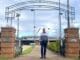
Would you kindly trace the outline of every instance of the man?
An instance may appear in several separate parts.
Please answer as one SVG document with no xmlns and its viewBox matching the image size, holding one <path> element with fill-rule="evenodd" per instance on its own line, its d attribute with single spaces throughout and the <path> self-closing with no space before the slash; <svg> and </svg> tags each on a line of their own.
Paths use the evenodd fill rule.
<svg viewBox="0 0 80 60">
<path fill-rule="evenodd" d="M 43 31 L 40 37 L 40 41 L 41 49 L 41 59 L 44 58 L 46 58 L 46 50 L 48 41 L 48 37 L 47 34 L 45 30 L 45 28 L 43 28 Z"/>
</svg>

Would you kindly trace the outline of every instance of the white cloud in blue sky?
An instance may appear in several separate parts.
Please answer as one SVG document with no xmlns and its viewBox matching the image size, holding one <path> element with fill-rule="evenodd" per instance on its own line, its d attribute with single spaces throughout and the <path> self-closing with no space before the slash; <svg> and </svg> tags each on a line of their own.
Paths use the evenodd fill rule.
<svg viewBox="0 0 80 60">
<path fill-rule="evenodd" d="M 37 30 L 42 27 L 51 28 L 50 32 L 49 30 L 49 35 L 52 36 L 57 36 L 59 31 L 59 24 L 58 15 L 58 11 L 53 11 L 55 10 L 51 11 L 38 11 L 34 12 L 36 13 L 35 21 L 36 19 L 36 30 Z M 25 10 L 24 11 L 20 11 L 21 16 L 20 19 L 20 36 L 25 35 L 33 35 L 33 12 Z M 0 27 L 3 26 L 7 25 L 6 24 L 5 15 L 5 7 L 10 6 L 8 5 L 12 5 L 19 2 L 30 1 L 28 0 L 0 0 Z M 79 14 L 80 10 L 80 3 L 79 5 L 80 0 L 70 0 L 70 5 L 74 7 L 75 7 L 76 17 L 74 22 L 74 26 L 77 27 L 79 27 L 80 29 L 79 25 L 80 27 L 80 19 L 79 21 L 80 17 L 80 12 Z M 62 16 L 62 32 L 63 34 L 63 29 L 67 27 L 67 19 L 66 21 L 63 14 Z M 13 26 L 16 28 L 17 28 L 17 23 L 15 18 Z M 67 0 L 61 0 L 61 3 L 67 4 L 66 3 Z M 47 0 L 50 1 L 54 1 L 58 2 L 58 0 Z"/>
</svg>

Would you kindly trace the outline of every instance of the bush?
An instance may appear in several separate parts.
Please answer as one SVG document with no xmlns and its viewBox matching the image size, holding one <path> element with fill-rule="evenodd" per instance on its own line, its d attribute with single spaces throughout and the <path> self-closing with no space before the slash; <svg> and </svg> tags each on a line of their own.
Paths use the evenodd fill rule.
<svg viewBox="0 0 80 60">
<path fill-rule="evenodd" d="M 48 46 L 48 50 L 49 49 L 54 52 L 58 53 L 60 50 L 60 42 L 58 41 L 53 41 L 55 42 L 50 42 Z"/>
</svg>

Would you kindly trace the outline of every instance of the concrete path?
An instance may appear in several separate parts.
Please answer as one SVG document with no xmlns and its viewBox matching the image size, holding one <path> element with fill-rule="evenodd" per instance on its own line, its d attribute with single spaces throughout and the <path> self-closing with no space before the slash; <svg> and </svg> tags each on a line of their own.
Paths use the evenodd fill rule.
<svg viewBox="0 0 80 60">
<path fill-rule="evenodd" d="M 70 60 L 72 59 L 65 58 L 55 54 L 48 50 L 47 51 L 47 58 L 45 59 L 40 59 L 40 47 L 38 46 L 36 46 L 30 54 L 26 56 L 21 56 L 17 58 L 13 59 L 14 60 Z"/>
</svg>

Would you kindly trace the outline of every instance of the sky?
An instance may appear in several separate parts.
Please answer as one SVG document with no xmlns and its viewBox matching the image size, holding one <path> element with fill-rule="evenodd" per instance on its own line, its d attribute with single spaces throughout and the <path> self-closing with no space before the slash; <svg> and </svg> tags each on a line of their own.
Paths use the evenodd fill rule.
<svg viewBox="0 0 80 60">
<path fill-rule="evenodd" d="M 40 10 L 42 11 L 38 10 L 40 11 L 35 11 L 35 24 L 36 26 L 35 31 L 35 35 L 40 35 L 42 27 L 43 29 L 44 27 L 47 31 L 49 36 L 55 36 L 53 37 L 59 36 L 59 24 L 58 11 L 56 10 L 44 11 Z M 20 36 L 33 36 L 34 35 L 34 31 L 33 27 L 34 23 L 33 24 L 34 16 L 34 12 L 27 10 L 22 10 L 24 11 L 19 11 L 20 15 L 20 19 L 19 17 L 20 21 L 20 29 L 19 27 L 20 32 L 19 30 Z M 6 26 L 5 13 L 5 9 L 6 7 L 14 4 L 19 2 L 30 1 L 28 0 L 0 0 L 0 27 L 2 27 Z M 75 8 L 75 19 L 73 25 L 75 27 L 76 27 L 80 28 L 80 0 L 70 0 L 70 6 L 76 7 Z M 61 24 L 62 28 L 62 37 L 64 34 L 64 29 L 67 28 L 67 20 L 65 18 L 64 13 L 61 17 L 61 20 L 62 24 L 61 22 L 62 26 Z M 17 19 L 14 19 L 13 22 L 13 27 L 17 29 Z M 68 0 L 61 0 L 61 3 L 66 4 L 66 1 Z M 47 0 L 50 1 L 58 2 L 60 0 Z M 39 28 L 40 30 L 38 33 Z M 50 28 L 49 30 L 47 29 Z"/>
</svg>

